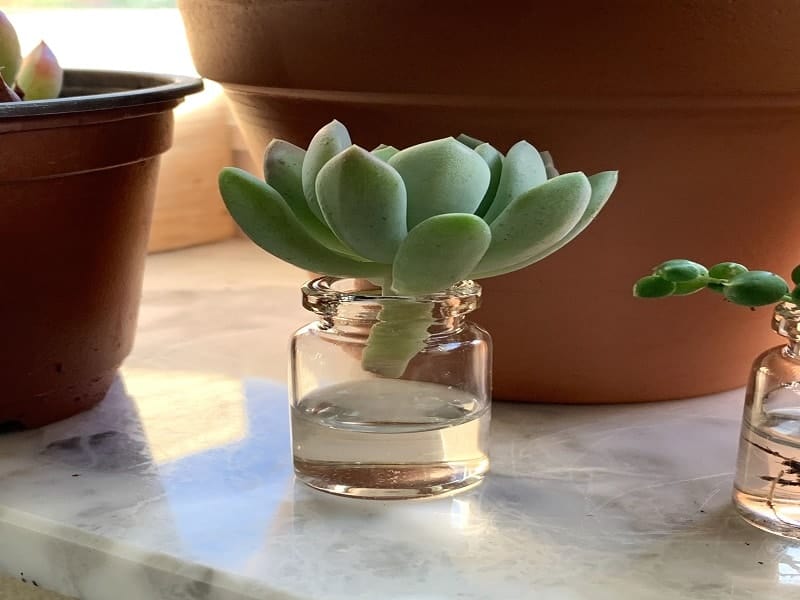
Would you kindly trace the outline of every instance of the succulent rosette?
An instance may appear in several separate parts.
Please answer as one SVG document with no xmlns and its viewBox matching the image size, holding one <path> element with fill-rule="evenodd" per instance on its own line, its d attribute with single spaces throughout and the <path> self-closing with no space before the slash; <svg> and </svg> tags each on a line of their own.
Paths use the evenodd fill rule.
<svg viewBox="0 0 800 600">
<path fill-rule="evenodd" d="M 57 98 L 60 94 L 63 82 L 63 71 L 51 49 L 43 41 L 23 59 L 17 34 L 13 26 L 5 14 L 0 10 L 0 102 L 15 102 L 23 100 L 41 100 Z"/>
<path fill-rule="evenodd" d="M 370 151 L 353 144 L 345 126 L 335 120 L 316 132 L 307 150 L 276 138 L 266 147 L 263 179 L 236 168 L 223 169 L 218 183 L 227 208 L 244 232 L 265 251 L 301 268 L 326 275 L 369 279 L 387 296 L 380 321 L 391 323 L 397 341 L 405 335 L 421 338 L 414 351 L 383 336 L 371 336 L 364 354 L 364 368 L 389 376 L 399 376 L 424 341 L 425 318 L 430 319 L 430 307 L 419 301 L 415 314 L 393 315 L 397 308 L 389 309 L 389 298 L 419 297 L 443 291 L 461 280 L 485 278 L 510 273 L 544 259 L 577 237 L 599 213 L 617 185 L 617 171 L 607 171 L 588 176 L 580 172 L 558 174 L 550 155 L 521 140 L 504 155 L 488 143 L 464 135 L 425 142 L 401 150 L 384 144 Z"/>
</svg>

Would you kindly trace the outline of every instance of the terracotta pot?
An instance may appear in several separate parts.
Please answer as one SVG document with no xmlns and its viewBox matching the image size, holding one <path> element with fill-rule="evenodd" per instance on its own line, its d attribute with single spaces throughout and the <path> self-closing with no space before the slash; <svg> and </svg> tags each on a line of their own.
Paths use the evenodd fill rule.
<svg viewBox="0 0 800 600">
<path fill-rule="evenodd" d="M 0 301 L 3 343 L 0 347 L 0 379 L 4 384 L 0 403 L 0 431 L 40 426 L 89 408 L 103 398 L 118 368 L 133 342 L 159 157 L 172 144 L 172 110 L 184 95 L 200 90 L 203 84 L 195 79 L 96 71 L 66 71 L 63 99 L 0 105 L 0 272 L 3 288 Z"/>
<path fill-rule="evenodd" d="M 768 327 L 769 309 L 750 314 L 709 294 L 655 302 L 633 300 L 631 284 L 659 261 L 683 255 L 710 263 L 733 259 L 786 274 L 798 260 L 794 228 L 789 225 L 798 212 L 800 137 L 800 40 L 793 25 L 800 20 L 800 4 L 776 0 L 692 0 L 678 3 L 631 0 L 504 3 L 502 10 L 474 1 L 304 0 L 300 1 L 186 0 L 179 2 L 199 72 L 224 84 L 254 157 L 260 155 L 269 138 L 279 137 L 305 145 L 317 128 L 334 117 L 345 122 L 361 146 L 384 142 L 400 145 L 463 131 L 505 147 L 523 137 L 552 152 L 561 171 L 621 169 L 621 183 L 609 206 L 585 234 L 562 252 L 521 273 L 484 281 L 485 303 L 476 318 L 495 336 L 495 388 L 497 398 L 581 403 L 655 400 L 698 395 L 743 385 L 753 356 L 775 341 Z"/>
</svg>

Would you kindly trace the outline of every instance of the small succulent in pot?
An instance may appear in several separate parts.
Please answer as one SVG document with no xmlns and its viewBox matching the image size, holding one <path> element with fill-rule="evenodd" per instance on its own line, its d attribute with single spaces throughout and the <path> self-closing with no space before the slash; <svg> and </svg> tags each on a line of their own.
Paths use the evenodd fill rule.
<svg viewBox="0 0 800 600">
<path fill-rule="evenodd" d="M 605 171 L 588 177 L 580 172 L 558 174 L 549 153 L 539 151 L 526 141 L 519 141 L 504 155 L 488 143 L 465 135 L 428 141 L 401 150 L 384 144 L 370 151 L 352 143 L 348 130 L 336 120 L 319 130 L 306 150 L 276 138 L 267 146 L 264 163 L 264 180 L 234 167 L 220 173 L 220 189 L 228 209 L 243 231 L 264 250 L 301 268 L 321 274 L 370 280 L 387 298 L 381 318 L 397 337 L 419 335 L 420 323 L 430 319 L 429 308 L 420 302 L 417 314 L 397 316 L 388 308 L 390 298 L 417 297 L 440 292 L 462 280 L 487 278 L 512 272 L 542 260 L 577 237 L 599 213 L 617 185 L 617 171 Z M 390 335 L 371 336 L 363 357 L 363 368 L 386 376 L 399 377 L 414 354 L 407 344 L 393 344 Z"/>
<path fill-rule="evenodd" d="M 15 102 L 23 100 L 44 100 L 59 97 L 63 81 L 63 71 L 51 49 L 43 41 L 23 59 L 16 31 L 6 15 L 0 10 L 0 102 Z"/>
</svg>

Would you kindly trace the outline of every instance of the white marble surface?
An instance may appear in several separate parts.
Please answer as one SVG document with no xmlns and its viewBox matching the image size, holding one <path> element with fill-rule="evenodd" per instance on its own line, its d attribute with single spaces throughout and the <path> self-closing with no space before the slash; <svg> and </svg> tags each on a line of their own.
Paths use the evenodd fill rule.
<svg viewBox="0 0 800 600">
<path fill-rule="evenodd" d="M 304 274 L 266 259 L 241 241 L 150 258 L 138 344 L 108 398 L 94 411 L 45 429 L 0 437 L 0 572 L 82 600 L 384 599 L 425 600 L 443 599 L 634 600 L 800 598 L 800 545 L 765 534 L 739 521 L 729 502 L 742 392 L 682 402 L 621 407 L 566 407 L 495 404 L 492 438 L 493 471 L 483 486 L 459 496 L 426 502 L 387 503 L 341 499 L 318 493 L 293 482 L 289 456 L 284 350 L 289 332 L 306 319 L 296 287 Z"/>
</svg>

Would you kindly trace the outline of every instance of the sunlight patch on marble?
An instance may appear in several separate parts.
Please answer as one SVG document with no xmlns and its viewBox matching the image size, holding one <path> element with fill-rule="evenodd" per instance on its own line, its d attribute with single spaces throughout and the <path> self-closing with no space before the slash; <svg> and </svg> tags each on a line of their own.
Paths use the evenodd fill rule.
<svg viewBox="0 0 800 600">
<path fill-rule="evenodd" d="M 154 461 L 160 464 L 244 440 L 248 435 L 248 420 L 240 381 L 225 375 L 198 372 L 127 368 L 123 372 L 127 382 L 127 392 L 136 398 L 136 404 L 148 445 Z M 187 389 L 192 392 L 184 395 Z"/>
</svg>

